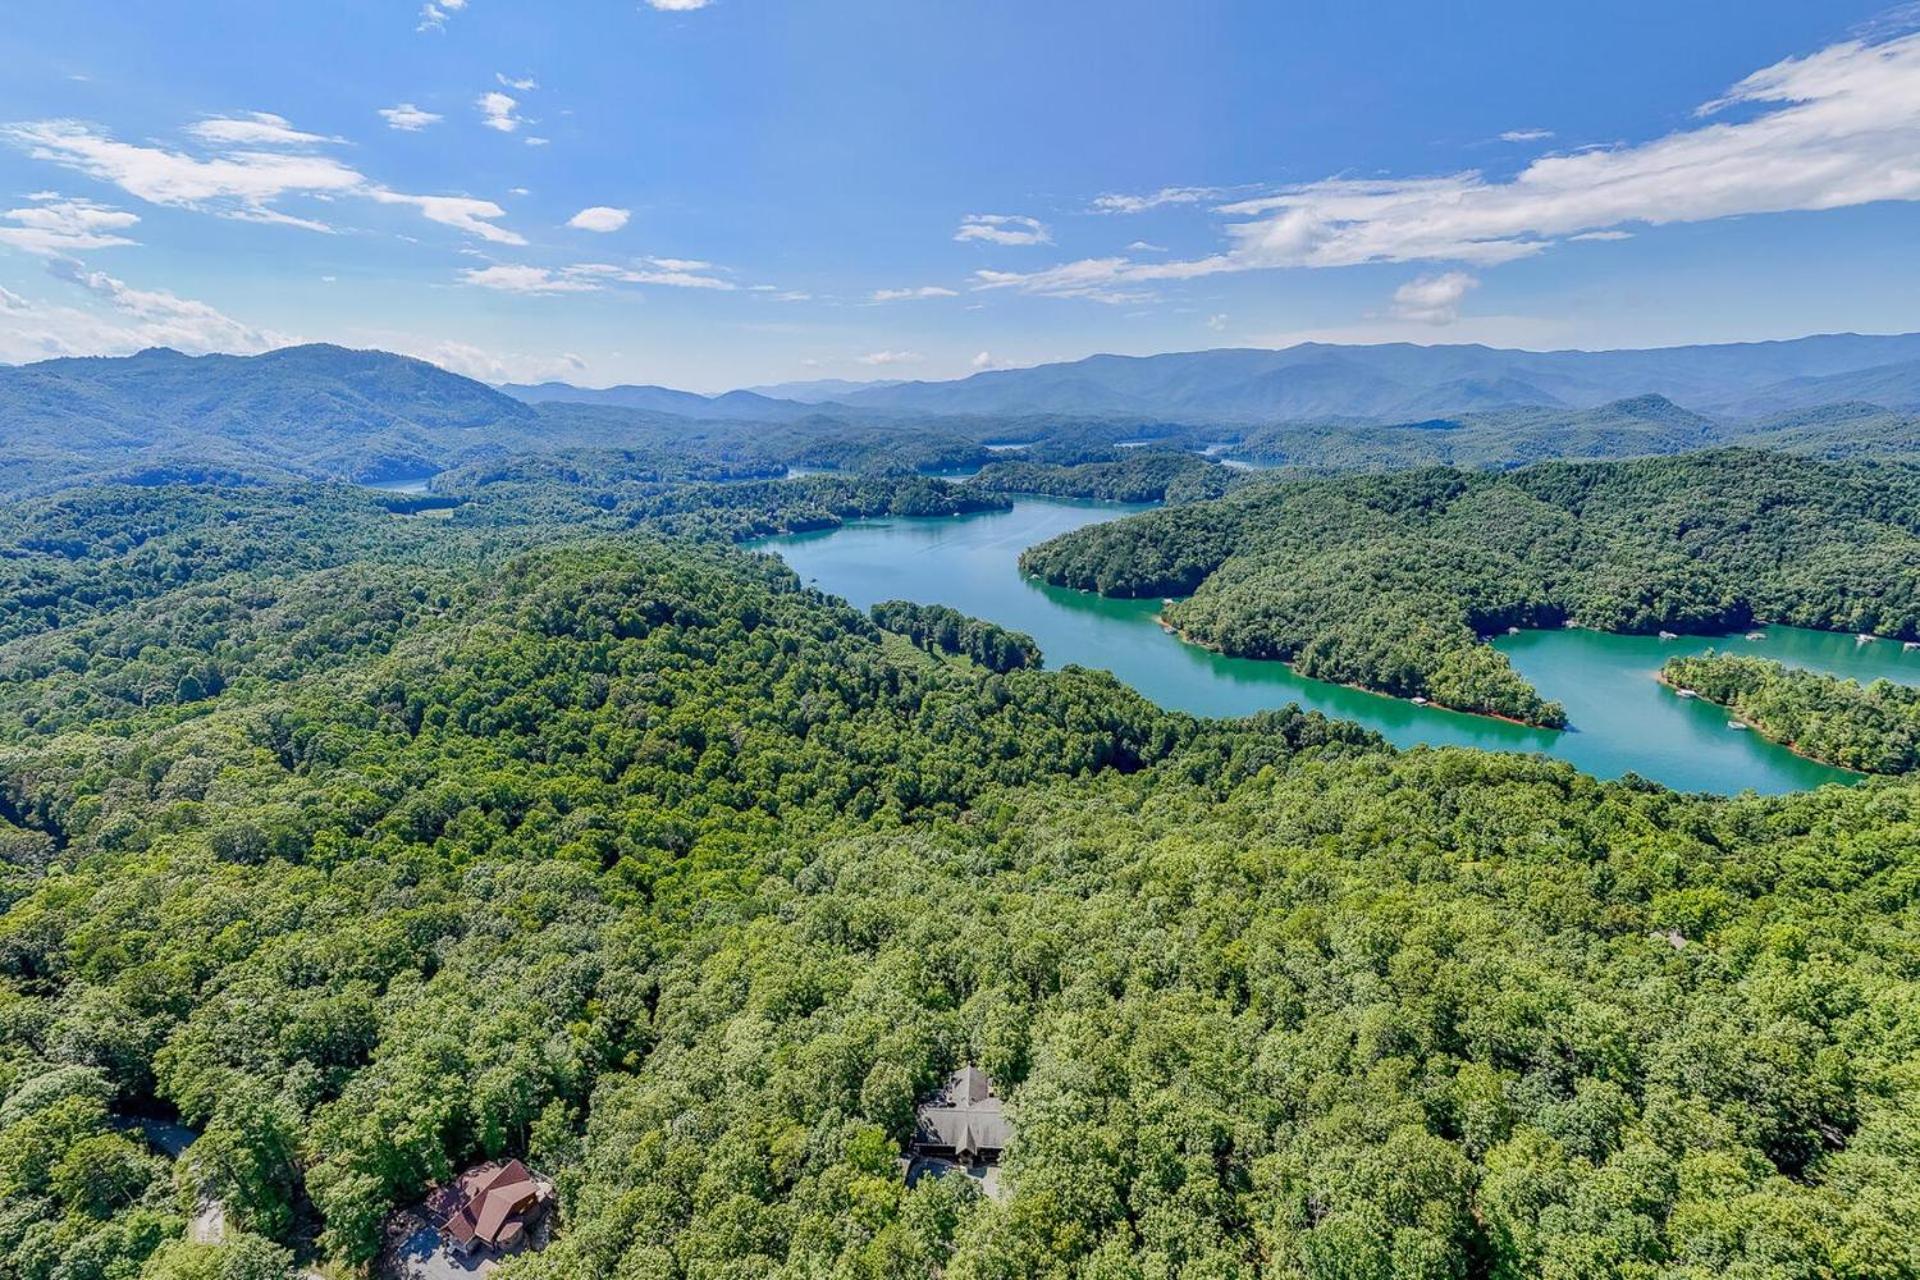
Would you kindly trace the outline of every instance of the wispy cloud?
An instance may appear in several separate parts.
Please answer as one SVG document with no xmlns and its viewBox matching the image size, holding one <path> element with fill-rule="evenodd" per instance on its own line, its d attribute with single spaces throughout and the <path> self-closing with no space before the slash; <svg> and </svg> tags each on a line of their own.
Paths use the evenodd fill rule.
<svg viewBox="0 0 1920 1280">
<path fill-rule="evenodd" d="M 707 7 L 711 0 L 646 0 L 647 4 L 655 10 L 669 12 L 686 12 L 698 10 Z"/>
<path fill-rule="evenodd" d="M 961 242 L 975 241 L 1007 246 L 1027 246 L 1051 243 L 1050 230 L 1038 219 L 1020 215 L 970 214 L 964 216 L 954 236 L 955 240 Z"/>
<path fill-rule="evenodd" d="M 91 124 L 73 120 L 49 120 L 0 126 L 0 138 L 34 157 L 114 186 L 153 205 L 195 210 L 230 219 L 327 231 L 331 227 L 316 218 L 291 214 L 277 207 L 277 201 L 301 197 L 323 200 L 352 196 L 385 205 L 412 206 L 426 218 L 496 244 L 525 244 L 523 237 L 492 223 L 506 215 L 493 201 L 462 196 L 404 193 L 380 185 L 340 160 L 315 149 L 265 150 L 195 134 L 206 146 L 205 154 L 123 142 Z"/>
<path fill-rule="evenodd" d="M 1477 278 L 1465 272 L 1453 271 L 1417 278 L 1399 287 L 1393 295 L 1392 313 L 1400 319 L 1439 326 L 1453 324 L 1459 317 L 1459 307 L 1468 292 L 1480 284 Z"/>
<path fill-rule="evenodd" d="M 450 16 L 466 8 L 468 0 L 429 0 L 421 8 L 417 30 L 423 32 L 441 30 Z"/>
<path fill-rule="evenodd" d="M 508 94 L 497 91 L 487 91 L 477 99 L 476 104 L 482 115 L 482 124 L 486 127 L 504 133 L 516 132 L 523 121 L 516 114 L 517 100 Z"/>
<path fill-rule="evenodd" d="M 664 257 L 646 257 L 628 265 L 597 263 L 577 264 L 564 269 L 575 278 L 595 279 L 612 282 L 678 288 L 720 291 L 733 291 L 739 287 L 732 281 L 709 273 L 717 269 L 711 263 L 699 260 Z"/>
<path fill-rule="evenodd" d="M 1115 301 L 1161 282 L 1252 270 L 1391 262 L 1454 262 L 1484 267 L 1542 253 L 1559 240 L 1638 224 L 1659 225 L 1792 210 L 1825 210 L 1890 200 L 1920 199 L 1920 37 L 1912 34 L 1878 44 L 1849 41 L 1757 71 L 1699 110 L 1705 123 L 1644 143 L 1538 158 L 1511 180 L 1495 181 L 1476 171 L 1423 179 L 1330 179 L 1224 205 L 1219 212 L 1242 220 L 1226 226 L 1227 250 L 1187 261 L 1144 263 L 1123 256 L 1074 262 L 1029 273 L 979 272 L 976 286 Z M 1106 197 L 1111 212 L 1198 201 L 1195 188 L 1177 188 L 1148 197 Z M 1752 109 L 1743 120 L 1713 119 L 1734 106 Z"/>
<path fill-rule="evenodd" d="M 870 296 L 871 302 L 880 303 L 896 301 L 953 297 L 958 296 L 956 291 L 945 287 L 928 285 L 924 286 L 875 290 Z"/>
<path fill-rule="evenodd" d="M 413 206 L 428 220 L 451 227 L 486 241 L 499 244 L 524 245 L 526 240 L 518 234 L 493 224 L 493 220 L 505 217 L 506 211 L 493 201 L 468 197 L 408 194 L 373 188 L 365 193 L 379 204 Z"/>
<path fill-rule="evenodd" d="M 187 132 L 205 142 L 232 146 L 253 147 L 257 146 L 303 148 L 343 141 L 338 138 L 331 138 L 295 129 L 286 118 L 272 113 L 253 112 L 238 116 L 211 116 L 189 126 Z"/>
<path fill-rule="evenodd" d="M 604 263 L 577 263 L 557 268 L 504 264 L 462 269 L 459 277 L 463 283 L 504 292 L 533 295 L 596 292 L 615 285 L 633 285 L 733 292 L 738 286 L 730 280 L 709 273 L 717 269 L 709 262 L 689 259 L 647 257 L 626 264 Z"/>
<path fill-rule="evenodd" d="M 406 131 L 418 131 L 443 120 L 441 115 L 420 108 L 407 101 L 391 107 L 379 109 L 378 113 L 392 129 Z"/>
<path fill-rule="evenodd" d="M 1555 136 L 1552 130 L 1540 128 L 1524 128 L 1506 131 L 1498 135 L 1500 140 L 1511 143 L 1522 143 L 1548 140 Z"/>
<path fill-rule="evenodd" d="M 531 76 L 517 77 L 511 77 L 503 73 L 496 72 L 495 79 L 501 86 L 522 92 L 537 90 L 538 86 L 536 79 Z"/>
<path fill-rule="evenodd" d="M 592 280 L 570 276 L 543 267 L 498 264 L 482 268 L 467 268 L 462 270 L 461 277 L 465 283 L 502 292 L 531 295 L 591 292 L 601 287 Z"/>
<path fill-rule="evenodd" d="M 630 218 L 630 210 L 605 206 L 592 206 L 581 210 L 568 220 L 567 226 L 577 229 L 600 233 L 613 233 L 626 226 Z"/>
<path fill-rule="evenodd" d="M 34 205 L 10 210 L 0 216 L 0 243 L 43 257 L 57 257 L 88 250 L 131 245 L 135 242 L 120 233 L 140 222 L 136 214 L 81 199 L 62 199 L 50 193 L 37 193 Z"/>
<path fill-rule="evenodd" d="M 886 366 L 919 363 L 925 358 L 919 353 L 906 350 L 879 350 L 855 357 L 858 363 L 870 366 Z"/>
<path fill-rule="evenodd" d="M 91 271 L 72 261 L 53 261 L 48 269 L 70 284 L 76 284 L 108 305 L 116 318 L 108 323 L 119 328 L 119 339 L 98 346 L 105 334 L 91 334 L 87 349 L 126 349 L 129 344 L 170 347 L 184 351 L 264 351 L 293 342 L 286 336 L 234 319 L 208 303 L 162 290 L 141 290 L 102 271 Z"/>
<path fill-rule="evenodd" d="M 1102 194 L 1092 202 L 1092 212 L 1125 214 L 1138 213 L 1171 205 L 1190 205 L 1203 203 L 1222 197 L 1224 189 L 1216 187 L 1189 186 L 1185 187 L 1164 187 L 1155 192 L 1142 195 L 1116 194 Z"/>
</svg>

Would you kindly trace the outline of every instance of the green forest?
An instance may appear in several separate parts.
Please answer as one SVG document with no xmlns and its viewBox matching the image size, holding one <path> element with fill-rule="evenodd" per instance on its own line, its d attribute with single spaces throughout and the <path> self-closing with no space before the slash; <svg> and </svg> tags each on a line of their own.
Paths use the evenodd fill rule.
<svg viewBox="0 0 1920 1280">
<path fill-rule="evenodd" d="M 0 734 L 0 1274 L 29 1280 L 281 1278 L 292 1263 L 346 1275 L 375 1258 L 387 1214 L 481 1156 L 520 1155 L 557 1180 L 562 1208 L 552 1247 L 508 1262 L 502 1278 L 1029 1277 L 1899 1276 L 1920 1269 L 1912 874 L 1920 853 L 1920 803 L 1900 780 L 1775 798 L 1690 797 L 1533 758 L 1387 747 L 1364 730 L 1292 711 L 1214 722 L 1159 710 L 1099 672 L 1041 670 L 1029 640 L 953 614 L 898 603 L 864 616 L 729 540 L 871 513 L 967 509 L 968 491 L 910 475 L 681 486 L 632 458 L 595 456 L 463 478 L 441 507 L 329 486 L 89 488 L 5 511 Z M 896 1166 L 916 1098 L 969 1061 L 1002 1083 L 1019 1121 L 1000 1201 L 953 1177 L 904 1186 Z M 1383 511 L 1560 493 L 1560 510 L 1620 510 L 1604 478 L 1578 468 L 1521 477 L 1492 494 L 1430 474 L 1301 492 Z M 201 1134 L 175 1162 L 140 1136 L 156 1120 Z M 1869 510 L 1896 556 L 1900 491 L 1882 482 Z M 188 1219 L 217 1201 L 227 1241 L 189 1243 Z M 1826 513 L 1861 500 L 1824 475 Z M 1666 475 L 1676 504 L 1707 491 Z M 1219 519 L 1203 502 L 1164 517 Z"/>
<path fill-rule="evenodd" d="M 1482 637 L 1514 627 L 1585 626 L 1607 631 L 1716 633 L 1761 620 L 1908 639 L 1920 635 L 1920 468 L 1891 463 L 1827 462 L 1749 450 L 1720 450 L 1676 457 L 1600 463 L 1548 463 L 1500 474 L 1442 469 L 1270 480 L 1239 488 L 1218 500 L 1185 504 L 1075 531 L 1025 552 L 1020 564 L 1053 583 L 1120 596 L 1182 596 L 1165 615 L 1188 638 L 1232 655 L 1290 661 L 1301 674 L 1547 726 L 1563 724 L 1563 711 L 1534 691 Z"/>
<path fill-rule="evenodd" d="M 1881 679 L 1867 684 L 1766 660 L 1713 654 L 1670 659 L 1661 670 L 1662 681 L 1726 707 L 1766 736 L 1812 758 L 1841 767 L 1873 773 L 1898 774 L 1920 769 L 1920 688 Z"/>
</svg>

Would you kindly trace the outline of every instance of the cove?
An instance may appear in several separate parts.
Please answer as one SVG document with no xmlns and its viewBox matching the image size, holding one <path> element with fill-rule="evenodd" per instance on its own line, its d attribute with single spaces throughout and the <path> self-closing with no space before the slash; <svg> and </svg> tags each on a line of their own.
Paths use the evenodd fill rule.
<svg viewBox="0 0 1920 1280">
<path fill-rule="evenodd" d="M 1554 732 L 1456 713 L 1297 676 L 1284 663 L 1225 657 L 1180 641 L 1157 626 L 1158 600 L 1113 600 L 1025 579 L 1016 568 L 1020 551 L 1057 534 L 1147 509 L 1118 504 L 1022 499 L 1009 511 L 946 518 L 861 520 L 833 530 L 765 540 L 757 545 L 780 555 L 801 578 L 864 609 L 885 598 L 943 604 L 1034 636 L 1052 670 L 1072 663 L 1107 670 L 1165 708 L 1230 718 L 1291 703 L 1365 725 L 1399 746 L 1426 744 L 1551 754 L 1601 778 L 1632 773 L 1684 791 L 1777 793 L 1857 779 L 1855 775 L 1804 759 L 1747 731 L 1728 729 L 1726 711 L 1703 702 L 1680 699 L 1653 679 L 1666 657 L 1715 649 L 1763 656 L 1859 679 L 1920 680 L 1920 656 L 1886 640 L 1859 646 L 1852 637 L 1771 626 L 1762 639 L 1690 636 L 1671 641 L 1577 630 L 1523 632 L 1494 642 L 1537 689 L 1566 705 L 1573 728 Z"/>
</svg>

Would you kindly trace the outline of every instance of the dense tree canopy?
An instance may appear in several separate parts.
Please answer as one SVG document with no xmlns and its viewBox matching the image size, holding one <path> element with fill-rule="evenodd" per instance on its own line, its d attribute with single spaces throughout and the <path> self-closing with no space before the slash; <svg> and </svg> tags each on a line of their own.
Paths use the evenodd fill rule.
<svg viewBox="0 0 1920 1280">
<path fill-rule="evenodd" d="M 505 1267 L 501 1280 L 1134 1277 L 1902 1276 L 1920 1271 L 1920 983 L 1913 914 L 1920 794 L 1906 778 L 1785 797 L 1691 798 L 1633 781 L 1600 784 L 1557 762 L 1456 750 L 1395 751 L 1359 728 L 1288 710 L 1225 723 L 1161 711 L 1101 672 L 1041 670 L 1030 640 L 985 623 L 902 601 L 864 615 L 729 540 L 866 514 L 953 511 L 1002 498 L 908 474 L 765 481 L 664 473 L 642 453 L 595 453 L 465 475 L 437 513 L 326 486 L 101 488 L 0 510 L 0 1276 L 13 1280 L 276 1280 L 301 1261 L 363 1266 L 389 1212 L 478 1157 L 520 1155 L 560 1186 L 554 1245 Z M 1280 511 L 1328 536 L 1376 521 L 1386 576 L 1420 558 L 1490 582 L 1561 547 L 1585 597 L 1545 575 L 1538 609 L 1604 598 L 1582 529 L 1639 521 L 1688 547 L 1710 582 L 1780 551 L 1758 588 L 1814 607 L 1903 608 L 1885 584 L 1912 531 L 1902 474 L 1818 473 L 1819 514 L 1796 523 L 1739 495 L 1815 501 L 1736 454 L 1620 482 L 1574 467 L 1485 482 L 1448 473 L 1243 492 L 1151 516 L 1183 536 L 1139 542 L 1218 573 Z M 1016 1117 L 1000 1201 L 955 1178 L 905 1185 L 896 1167 L 917 1097 L 966 1062 L 991 1071 Z M 1852 595 L 1815 593 L 1843 561 L 1821 518 L 1866 548 Z M 1673 602 L 1617 591 L 1623 618 L 1710 598 L 1674 565 Z M 171 1160 L 138 1122 L 178 1118 L 200 1137 Z M 226 1243 L 189 1242 L 188 1220 L 209 1201 L 225 1209 Z"/>
<path fill-rule="evenodd" d="M 1242 489 L 1225 497 L 1077 530 L 1026 552 L 1021 565 L 1059 584 L 1130 596 L 1188 595 L 1166 615 L 1189 638 L 1234 654 L 1291 661 L 1305 674 L 1553 726 L 1562 716 L 1477 638 L 1506 628 L 1581 625 L 1612 631 L 1714 632 L 1746 626 L 1758 616 L 1799 625 L 1909 638 L 1920 634 L 1920 470 L 1892 465 L 1824 463 L 1746 450 L 1629 462 L 1542 465 L 1502 475 L 1434 469 L 1389 474 L 1277 481 Z"/>
<path fill-rule="evenodd" d="M 1810 757 L 1845 768 L 1877 773 L 1908 773 L 1920 768 L 1920 688 L 1884 680 L 1863 684 L 1762 659 L 1710 653 L 1706 656 L 1670 658 L 1661 671 L 1663 681 L 1729 708 L 1760 732 Z"/>
</svg>

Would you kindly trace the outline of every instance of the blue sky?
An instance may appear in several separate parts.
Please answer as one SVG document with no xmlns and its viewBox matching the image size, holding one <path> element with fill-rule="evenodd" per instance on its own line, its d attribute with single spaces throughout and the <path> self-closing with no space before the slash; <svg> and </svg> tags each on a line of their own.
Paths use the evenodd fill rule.
<svg viewBox="0 0 1920 1280">
<path fill-rule="evenodd" d="M 1149 3 L 1144 0 L 550 0 L 107 3 L 17 5 L 0 42 L 0 362 L 137 349 L 250 350 L 310 339 L 402 350 L 490 380 L 650 381 L 701 389 L 810 378 L 939 377 L 1089 354 L 1333 340 L 1607 347 L 1920 328 L 1920 8 L 1844 3 L 1373 4 Z"/>
</svg>

